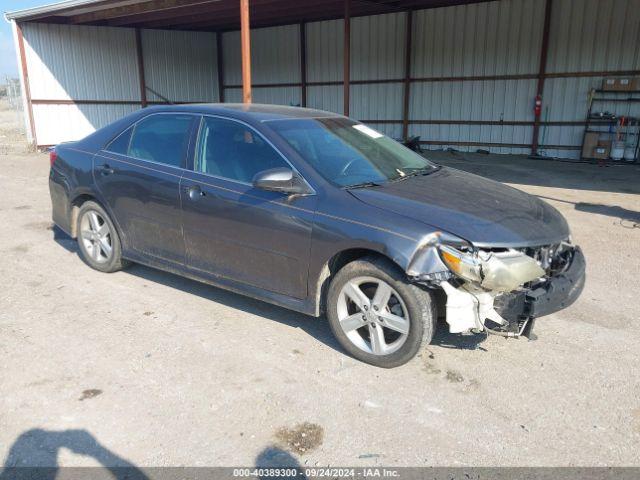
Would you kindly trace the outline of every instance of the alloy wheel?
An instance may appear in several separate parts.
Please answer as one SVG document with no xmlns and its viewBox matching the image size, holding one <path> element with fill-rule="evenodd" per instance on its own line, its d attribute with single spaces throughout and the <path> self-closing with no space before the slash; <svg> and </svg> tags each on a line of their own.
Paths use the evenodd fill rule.
<svg viewBox="0 0 640 480">
<path fill-rule="evenodd" d="M 84 248 L 90 257 L 98 263 L 106 263 L 112 258 L 113 250 L 112 235 L 108 224 L 102 216 L 96 210 L 88 210 L 83 216 L 80 223 L 80 233 Z"/>
<path fill-rule="evenodd" d="M 345 283 L 339 294 L 337 309 L 339 323 L 343 331 L 352 343 L 360 349 L 370 354 L 377 355 L 388 355 L 398 350 L 404 343 L 409 335 L 410 321 L 407 308 L 400 295 L 385 281 L 377 278 L 364 276 L 354 278 Z"/>
</svg>

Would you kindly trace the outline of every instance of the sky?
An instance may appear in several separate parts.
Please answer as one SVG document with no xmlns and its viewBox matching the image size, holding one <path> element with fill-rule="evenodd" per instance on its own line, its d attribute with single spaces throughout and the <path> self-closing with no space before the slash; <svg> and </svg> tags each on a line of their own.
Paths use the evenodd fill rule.
<svg viewBox="0 0 640 480">
<path fill-rule="evenodd" d="M 1 15 L 0 22 L 0 83 L 3 83 L 5 76 L 17 77 L 18 71 L 16 56 L 11 27 L 11 24 L 5 20 L 4 13 L 6 12 L 24 9 L 58 2 L 60 0 L 0 0 L 0 11 Z"/>
</svg>

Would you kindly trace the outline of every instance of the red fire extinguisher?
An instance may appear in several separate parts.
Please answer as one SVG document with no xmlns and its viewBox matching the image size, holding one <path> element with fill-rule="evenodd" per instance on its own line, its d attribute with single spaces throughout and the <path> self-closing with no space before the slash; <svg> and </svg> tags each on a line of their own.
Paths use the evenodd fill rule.
<svg viewBox="0 0 640 480">
<path fill-rule="evenodd" d="M 541 115 L 542 109 L 542 96 L 538 94 L 535 98 L 534 107 L 534 113 L 535 117 L 539 117 Z"/>
</svg>

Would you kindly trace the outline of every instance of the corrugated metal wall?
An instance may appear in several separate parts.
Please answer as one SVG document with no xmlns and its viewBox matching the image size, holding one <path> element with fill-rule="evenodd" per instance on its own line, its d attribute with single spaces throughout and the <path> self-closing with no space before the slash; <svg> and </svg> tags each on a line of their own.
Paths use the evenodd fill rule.
<svg viewBox="0 0 640 480">
<path fill-rule="evenodd" d="M 133 110 L 133 105 L 38 104 L 38 100 L 61 101 L 77 100 L 122 101 L 139 101 L 139 90 L 136 65 L 134 31 L 129 29 L 104 28 L 42 24 L 23 24 L 23 33 L 32 100 L 36 101 L 32 108 L 38 145 L 46 145 L 80 138 Z"/>
<path fill-rule="evenodd" d="M 640 0 L 554 0 L 547 71 L 552 74 L 567 72 L 629 71 L 640 70 Z M 551 121 L 579 121 L 584 119 L 588 108 L 588 93 L 593 88 L 600 88 L 604 77 L 600 76 L 552 78 L 546 79 L 544 119 Z M 584 130 L 583 126 L 546 126 L 541 130 L 541 143 L 551 145 L 580 145 Z M 640 117 L 640 104 L 599 103 L 594 106 L 594 110 L 615 112 L 619 115 Z M 544 149 L 546 155 L 579 157 L 579 152 L 574 150 L 569 152 L 552 149 Z"/>
<path fill-rule="evenodd" d="M 409 109 L 409 135 L 420 135 L 430 148 L 487 149 L 500 153 L 529 153 L 533 130 L 533 110 L 543 33 L 545 0 L 504 0 L 413 11 Z M 540 140 L 547 155 L 577 158 L 584 128 L 577 123 L 585 120 L 589 90 L 601 86 L 603 71 L 640 71 L 640 0 L 553 0 L 549 49 Z M 128 29 L 29 24 L 23 26 L 33 99 L 140 102 L 135 45 L 135 31 Z M 396 138 L 402 135 L 406 37 L 408 12 L 351 19 L 351 68 L 350 115 Z M 216 36 L 212 33 L 142 30 L 141 37 L 147 86 L 163 97 L 147 92 L 148 101 L 202 102 L 218 100 Z M 251 30 L 254 102 L 296 105 L 302 104 L 300 24 Z M 308 107 L 343 112 L 343 20 L 306 23 L 306 103 Z M 33 106 L 39 144 L 75 139 L 140 105 L 37 105 Z M 240 32 L 222 34 L 225 101 L 241 102 Z M 597 108 L 640 117 L 640 104 L 624 112 L 615 104 L 601 105 Z M 64 118 L 68 128 L 59 129 L 56 117 Z"/>
<path fill-rule="evenodd" d="M 251 45 L 252 81 L 256 84 L 288 84 L 301 82 L 300 55 L 300 34 L 298 25 L 286 26 L 251 30 Z M 241 86 L 242 80 L 240 46 L 240 37 L 239 32 L 228 32 L 223 35 L 224 83 L 229 86 Z M 289 105 L 301 105 L 301 87 L 282 86 L 284 87 L 254 88 L 253 98 L 256 103 L 267 103 Z M 230 88 L 225 91 L 225 101 L 232 102 L 242 102 L 242 88 Z"/>
<path fill-rule="evenodd" d="M 26 23 L 23 28 L 37 142 L 41 145 L 55 144 L 62 141 L 77 140 L 140 107 L 140 90 L 136 52 L 135 31 L 131 29 Z M 218 100 L 216 37 L 214 33 L 142 30 L 141 37 L 148 102 L 163 101 L 163 97 L 173 102 L 213 102 Z M 80 101 L 74 104 L 69 101 Z"/>
<path fill-rule="evenodd" d="M 344 42 L 343 34 L 344 28 L 344 20 L 332 20 L 328 21 L 310 23 L 306 25 L 306 39 L 307 81 L 311 84 L 315 82 L 343 82 Z M 307 87 L 307 106 L 334 112 L 342 112 L 343 104 L 343 89 L 341 85 L 319 85 Z"/>
<path fill-rule="evenodd" d="M 532 128 L 528 126 L 450 124 L 446 121 L 515 121 L 520 122 L 533 121 L 532 103 L 536 90 L 536 79 L 482 80 L 464 80 L 464 77 L 487 77 L 536 74 L 538 70 L 544 18 L 544 0 L 510 0 L 428 10 L 415 12 L 413 24 L 412 78 L 439 79 L 443 77 L 458 77 L 457 81 L 423 81 L 413 83 L 411 89 L 410 119 L 444 123 L 410 125 L 409 133 L 435 143 L 439 148 L 476 149 L 476 145 L 462 146 L 446 142 L 463 142 L 485 144 L 501 143 L 513 145 L 530 145 Z M 497 153 L 528 153 L 528 148 L 486 146 L 482 147 Z"/>
<path fill-rule="evenodd" d="M 356 84 L 352 85 L 350 91 L 350 115 L 359 119 L 372 121 L 372 125 L 379 130 L 394 137 L 400 137 L 402 133 L 400 124 L 373 124 L 377 120 L 396 120 L 402 118 L 403 100 L 403 85 L 407 15 L 403 13 L 389 14 L 355 18 L 351 22 L 351 81 L 355 82 L 375 79 L 392 80 L 397 79 L 398 83 Z"/>
<path fill-rule="evenodd" d="M 215 33 L 153 30 L 141 30 L 144 67 L 146 85 L 150 88 L 147 94 L 148 101 L 163 101 L 154 91 L 173 102 L 218 102 L 216 37 Z"/>
</svg>

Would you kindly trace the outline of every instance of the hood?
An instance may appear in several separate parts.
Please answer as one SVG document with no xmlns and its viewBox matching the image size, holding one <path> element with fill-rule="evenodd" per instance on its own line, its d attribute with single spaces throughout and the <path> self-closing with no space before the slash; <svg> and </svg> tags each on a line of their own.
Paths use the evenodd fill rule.
<svg viewBox="0 0 640 480">
<path fill-rule="evenodd" d="M 561 242 L 569 236 L 569 228 L 563 216 L 554 208 L 538 198 L 498 182 L 465 172 L 445 167 L 426 176 L 418 176 L 379 186 L 350 190 L 351 194 L 363 202 L 387 211 L 415 219 L 438 229 L 454 234 L 480 247 L 516 247 L 539 246 Z"/>
</svg>

